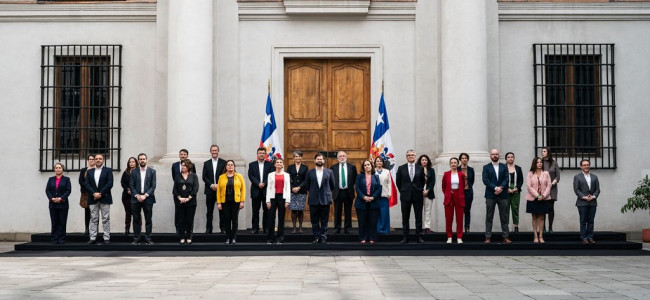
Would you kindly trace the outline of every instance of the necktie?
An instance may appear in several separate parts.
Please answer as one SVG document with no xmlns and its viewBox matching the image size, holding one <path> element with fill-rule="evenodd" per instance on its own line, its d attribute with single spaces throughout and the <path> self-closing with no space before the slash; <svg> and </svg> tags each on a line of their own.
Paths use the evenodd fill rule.
<svg viewBox="0 0 650 300">
<path fill-rule="evenodd" d="M 409 175 L 412 182 L 414 178 L 414 166 L 415 165 L 411 164 L 409 166 Z"/>
<path fill-rule="evenodd" d="M 346 181 L 345 170 L 345 166 L 344 164 L 340 164 L 341 176 L 341 186 L 342 188 L 346 188 Z"/>
</svg>

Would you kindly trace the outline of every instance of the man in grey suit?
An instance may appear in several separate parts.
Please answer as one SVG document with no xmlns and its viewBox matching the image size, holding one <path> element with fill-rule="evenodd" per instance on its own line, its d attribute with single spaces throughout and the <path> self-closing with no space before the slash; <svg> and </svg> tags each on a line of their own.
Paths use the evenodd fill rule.
<svg viewBox="0 0 650 300">
<path fill-rule="evenodd" d="M 482 180 L 485 186 L 486 210 L 486 222 L 485 243 L 490 243 L 492 231 L 493 221 L 495 206 L 498 206 L 500 221 L 503 237 L 503 242 L 507 244 L 511 243 L 509 236 L 507 211 L 508 207 L 507 198 L 508 200 L 508 191 L 509 179 L 507 166 L 499 161 L 499 151 L 493 148 L 490 152 L 491 163 L 486 164 L 483 168 L 482 173 Z"/>
<path fill-rule="evenodd" d="M 324 156 L 320 153 L 315 154 L 315 168 L 308 171 L 306 175 L 305 184 L 308 190 L 308 202 L 310 211 L 310 215 L 314 237 L 313 243 L 327 243 L 327 235 L 329 216 L 330 205 L 332 204 L 333 196 L 336 191 L 337 187 L 335 183 L 333 172 L 329 169 L 323 167 L 324 161 Z"/>
<path fill-rule="evenodd" d="M 587 159 L 582 159 L 580 165 L 582 172 L 574 176 L 573 185 L 574 191 L 577 196 L 576 205 L 578 209 L 580 222 L 580 233 L 583 244 L 594 244 L 595 242 L 593 238 L 594 234 L 594 222 L 597 206 L 597 199 L 600 193 L 599 181 L 597 176 L 590 173 L 590 161 Z"/>
<path fill-rule="evenodd" d="M 156 172 L 153 168 L 147 167 L 147 155 L 141 152 L 138 157 L 139 168 L 132 171 L 130 178 L 131 201 L 131 205 L 133 217 L 133 244 L 139 244 L 141 237 L 141 226 L 134 226 L 137 224 L 141 224 L 141 211 L 144 211 L 145 221 L 145 240 L 147 245 L 154 245 L 151 238 L 152 228 L 152 208 L 154 203 L 156 202 L 154 193 L 156 186 Z"/>
</svg>

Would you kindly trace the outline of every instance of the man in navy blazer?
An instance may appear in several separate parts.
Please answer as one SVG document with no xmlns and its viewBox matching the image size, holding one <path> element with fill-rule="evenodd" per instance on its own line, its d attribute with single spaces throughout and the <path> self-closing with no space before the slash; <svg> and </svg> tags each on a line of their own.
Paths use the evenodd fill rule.
<svg viewBox="0 0 650 300">
<path fill-rule="evenodd" d="M 129 187 L 131 191 L 131 204 L 133 219 L 133 236 L 134 240 L 131 244 L 138 244 L 141 238 L 141 226 L 136 226 L 136 224 L 142 224 L 141 217 L 141 210 L 144 214 L 145 218 L 145 240 L 148 245 L 153 245 L 151 237 L 152 229 L 152 206 L 156 202 L 154 193 L 156 188 L 156 172 L 154 169 L 147 167 L 147 155 L 141 152 L 138 157 L 139 168 L 133 170 L 130 176 Z"/>
<path fill-rule="evenodd" d="M 205 186 L 204 193 L 206 197 L 206 228 L 205 233 L 209 234 L 213 233 L 213 218 L 216 199 L 216 191 L 219 177 L 225 170 L 226 161 L 219 157 L 219 146 L 215 144 L 210 147 L 211 159 L 205 161 L 202 170 L 202 179 Z M 223 214 L 223 210 L 218 210 L 219 216 L 219 228 L 221 233 L 225 233 L 225 226 Z"/>
<path fill-rule="evenodd" d="M 323 167 L 324 161 L 324 156 L 320 153 L 315 154 L 315 168 L 308 171 L 305 180 L 305 186 L 308 191 L 308 201 L 310 212 L 310 216 L 314 238 L 313 243 L 327 243 L 327 235 L 329 216 L 330 205 L 332 204 L 333 197 L 337 191 L 337 187 L 335 183 L 333 172 L 329 169 Z"/>
<path fill-rule="evenodd" d="M 261 206 L 263 211 L 262 224 L 264 234 L 267 234 L 268 232 L 266 227 L 268 223 L 268 209 L 266 205 L 266 187 L 268 179 L 268 174 L 274 171 L 275 169 L 272 163 L 266 161 L 267 153 L 265 147 L 259 147 L 257 150 L 257 160 L 250 163 L 248 169 L 248 177 L 251 183 L 250 194 L 252 201 L 252 234 L 259 234 L 259 211 Z"/>
<path fill-rule="evenodd" d="M 105 244 L 110 244 L 110 205 L 113 204 L 111 190 L 113 186 L 113 178 L 112 169 L 103 166 L 104 158 L 100 153 L 95 156 L 95 168 L 88 170 L 85 182 L 85 188 L 89 195 L 88 203 L 91 211 L 91 219 L 89 227 L 89 244 L 95 244 L 98 232 L 99 218 L 99 214 L 101 213 L 103 228 L 103 238 Z"/>
<path fill-rule="evenodd" d="M 597 199 L 600 193 L 599 181 L 597 176 L 590 173 L 590 162 L 587 158 L 580 161 L 580 165 L 582 172 L 574 176 L 573 185 L 574 191 L 577 196 L 576 205 L 579 211 L 580 225 L 580 233 L 583 244 L 594 244 L 594 222 L 597 205 Z"/>
<path fill-rule="evenodd" d="M 508 225 L 508 192 L 507 192 L 509 181 L 507 166 L 503 163 L 499 163 L 499 151 L 493 148 L 490 152 L 490 158 L 492 162 L 485 165 L 482 171 L 482 179 L 485 186 L 486 210 L 486 222 L 485 243 L 490 243 L 492 231 L 493 221 L 495 206 L 498 205 L 500 221 L 501 225 L 504 243 L 510 244 Z"/>
<path fill-rule="evenodd" d="M 400 200 L 402 216 L 402 225 L 403 237 L 401 244 L 408 243 L 408 236 L 410 229 L 410 215 L 412 206 L 415 217 L 416 234 L 418 243 L 425 243 L 422 237 L 423 195 L 425 184 L 425 179 L 424 170 L 420 164 L 416 163 L 416 154 L 414 150 L 407 150 L 406 155 L 407 163 L 399 166 L 396 175 L 396 185 L 400 193 Z"/>
<path fill-rule="evenodd" d="M 335 216 L 334 220 L 335 234 L 339 234 L 341 230 L 342 212 L 345 212 L 345 217 L 344 232 L 347 234 L 351 233 L 352 223 L 352 219 L 351 212 L 352 204 L 355 198 L 355 189 L 357 170 L 355 165 L 347 163 L 347 154 L 343 151 L 339 151 L 337 155 L 338 163 L 331 166 L 331 170 L 333 173 L 338 190 L 334 195 L 334 212 Z"/>
</svg>

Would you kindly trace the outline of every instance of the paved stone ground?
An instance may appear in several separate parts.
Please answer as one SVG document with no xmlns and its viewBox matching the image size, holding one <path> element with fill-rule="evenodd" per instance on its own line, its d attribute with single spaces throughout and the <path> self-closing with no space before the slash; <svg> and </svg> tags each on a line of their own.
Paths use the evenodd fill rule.
<svg viewBox="0 0 650 300">
<path fill-rule="evenodd" d="M 650 259 L 646 256 L 609 257 L 569 256 L 541 257 L 492 257 L 322 256 L 209 257 L 20 257 L 0 256 L 0 299 L 195 299 L 199 298 L 226 299 L 434 299 L 650 299 Z M 0 251 L 13 251 L 13 243 L 0 243 Z"/>
</svg>

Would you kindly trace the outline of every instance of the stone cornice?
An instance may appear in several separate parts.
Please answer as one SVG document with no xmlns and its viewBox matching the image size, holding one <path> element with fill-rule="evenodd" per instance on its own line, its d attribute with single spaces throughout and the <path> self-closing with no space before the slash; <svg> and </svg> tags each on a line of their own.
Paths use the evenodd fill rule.
<svg viewBox="0 0 650 300">
<path fill-rule="evenodd" d="M 499 2 L 499 20 L 502 21 L 650 21 L 650 2 L 610 2 L 600 3 L 558 2 Z"/>
<path fill-rule="evenodd" d="M 99 4 L 91 3 L 74 3 L 62 5 L 26 4 L 0 4 L 0 23 L 5 22 L 156 22 L 156 3 L 127 3 L 103 3 Z"/>
<path fill-rule="evenodd" d="M 411 21 L 415 20 L 416 2 L 383 2 L 361 1 L 352 1 L 346 4 L 345 1 L 284 1 L 288 3 L 280 2 L 239 2 L 238 7 L 239 21 L 282 21 L 305 20 L 321 21 L 344 20 L 370 20 L 393 21 Z M 367 8 L 363 7 L 368 3 Z M 324 3 L 322 6 L 318 3 Z"/>
</svg>

